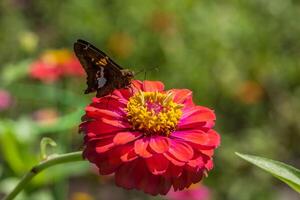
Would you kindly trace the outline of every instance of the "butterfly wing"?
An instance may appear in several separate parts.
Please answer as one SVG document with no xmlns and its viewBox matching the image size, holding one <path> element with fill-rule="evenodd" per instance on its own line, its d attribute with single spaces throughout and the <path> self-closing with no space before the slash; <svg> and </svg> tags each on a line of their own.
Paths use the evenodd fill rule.
<svg viewBox="0 0 300 200">
<path fill-rule="evenodd" d="M 87 83 L 88 87 L 84 93 L 89 93 L 97 91 L 97 97 L 104 96 L 112 92 L 115 88 L 114 84 L 115 80 L 119 80 L 122 78 L 122 74 L 121 70 L 124 69 L 118 65 L 103 52 L 89 43 L 83 40 L 79 40 L 74 43 L 74 49 L 75 53 L 87 74 Z"/>
</svg>

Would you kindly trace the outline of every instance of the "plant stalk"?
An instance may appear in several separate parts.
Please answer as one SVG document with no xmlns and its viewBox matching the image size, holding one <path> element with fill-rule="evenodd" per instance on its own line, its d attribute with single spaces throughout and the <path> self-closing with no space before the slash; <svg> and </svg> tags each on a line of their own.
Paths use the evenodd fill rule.
<svg viewBox="0 0 300 200">
<path fill-rule="evenodd" d="M 3 200 L 11 200 L 15 198 L 18 194 L 18 193 L 24 189 L 31 180 L 33 178 L 39 173 L 45 169 L 49 168 L 49 167 L 64 163 L 79 161 L 83 161 L 82 152 L 83 151 L 77 151 L 79 152 L 74 152 L 58 155 L 41 162 L 33 167 L 29 172 L 26 173 L 20 181 L 10 193 L 5 196 Z"/>
</svg>

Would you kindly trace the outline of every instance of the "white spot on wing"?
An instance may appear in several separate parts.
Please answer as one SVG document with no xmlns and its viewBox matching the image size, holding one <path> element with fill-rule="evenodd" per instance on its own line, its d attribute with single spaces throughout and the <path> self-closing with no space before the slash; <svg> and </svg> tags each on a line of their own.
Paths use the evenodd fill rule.
<svg viewBox="0 0 300 200">
<path fill-rule="evenodd" d="M 98 88 L 98 89 L 103 87 L 106 83 L 107 81 L 105 77 L 104 76 L 104 68 L 102 67 L 100 67 L 100 77 L 97 78 Z"/>
<path fill-rule="evenodd" d="M 98 85 L 98 89 L 103 87 L 107 81 L 104 77 L 99 78 L 97 79 Z"/>
</svg>

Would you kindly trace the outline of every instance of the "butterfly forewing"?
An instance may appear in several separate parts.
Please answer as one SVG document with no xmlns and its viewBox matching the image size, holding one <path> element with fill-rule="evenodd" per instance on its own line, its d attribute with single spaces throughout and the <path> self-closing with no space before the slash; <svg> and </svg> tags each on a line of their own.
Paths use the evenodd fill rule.
<svg viewBox="0 0 300 200">
<path fill-rule="evenodd" d="M 97 91 L 97 97 L 101 97 L 110 94 L 114 89 L 118 89 L 126 87 L 130 85 L 130 82 L 133 77 L 133 72 L 129 71 L 130 70 L 125 70 L 117 64 L 111 59 L 103 52 L 91 44 L 83 40 L 79 40 L 74 43 L 74 49 L 75 53 L 86 72 L 87 76 L 87 83 L 88 87 L 84 93 L 88 93 Z"/>
</svg>

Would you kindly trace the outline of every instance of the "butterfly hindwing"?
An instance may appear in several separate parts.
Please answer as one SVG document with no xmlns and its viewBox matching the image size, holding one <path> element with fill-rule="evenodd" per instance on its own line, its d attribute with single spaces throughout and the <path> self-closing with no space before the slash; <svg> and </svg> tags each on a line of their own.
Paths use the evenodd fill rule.
<svg viewBox="0 0 300 200">
<path fill-rule="evenodd" d="M 133 77 L 133 72 L 129 71 L 130 70 L 125 70 L 117 64 L 111 59 L 103 52 L 89 43 L 83 40 L 79 40 L 74 43 L 74 49 L 75 53 L 86 72 L 87 76 L 87 83 L 88 87 L 84 93 L 88 93 L 97 91 L 97 97 L 101 97 L 106 95 L 110 93 L 115 89 L 126 87 L 130 85 L 130 82 Z"/>
</svg>

